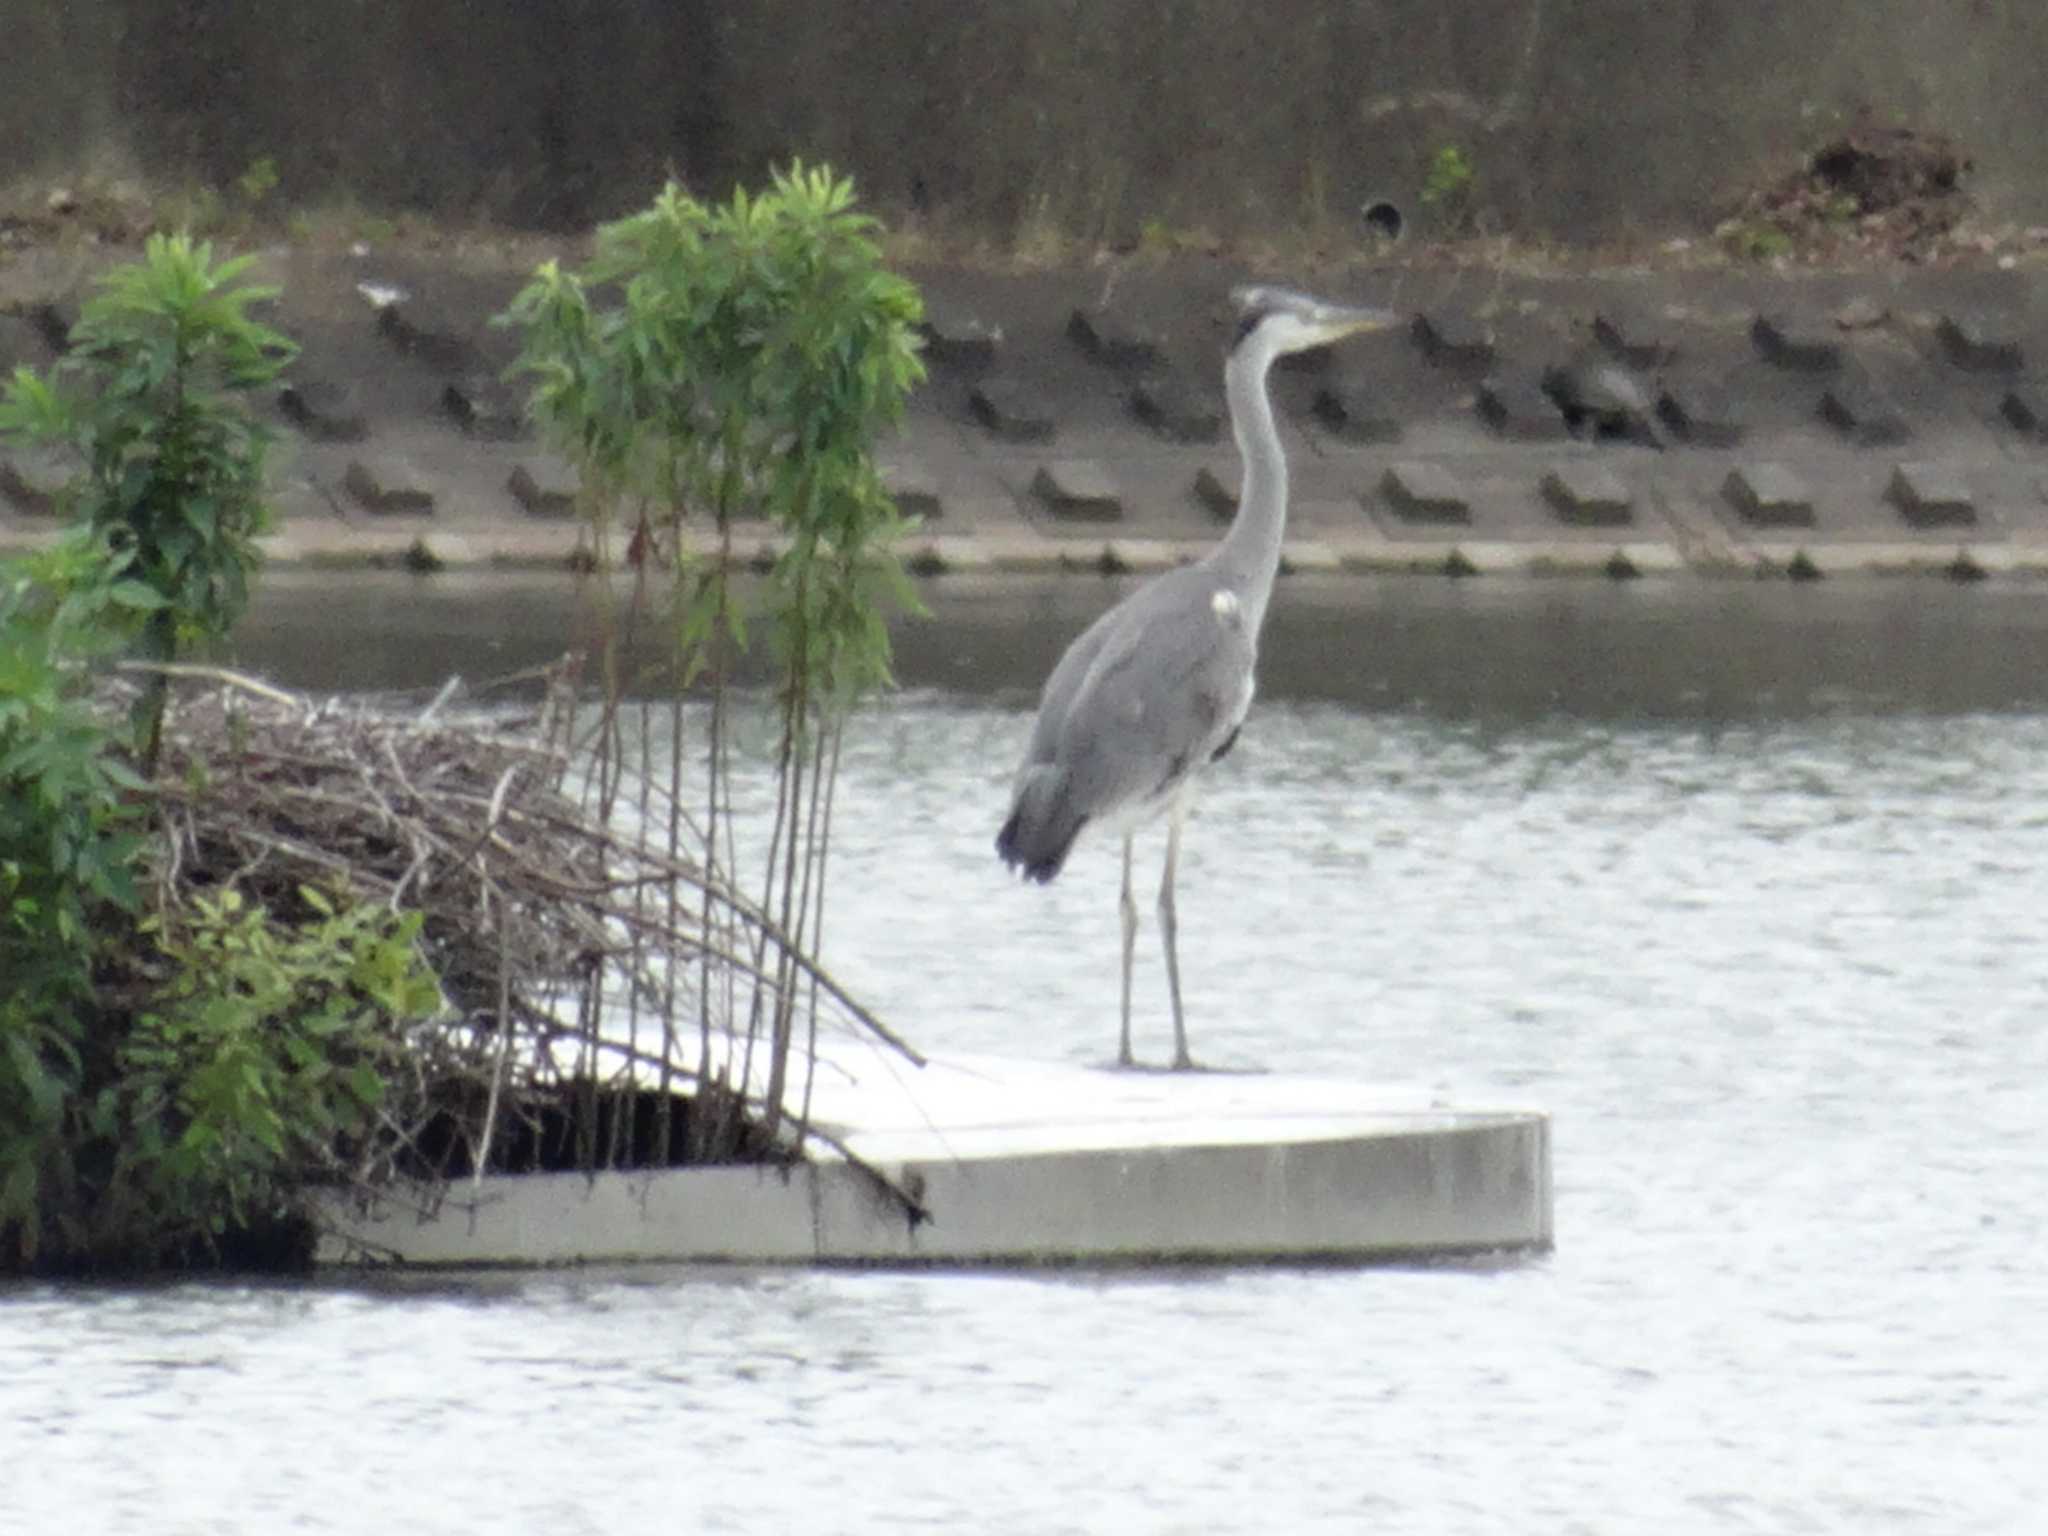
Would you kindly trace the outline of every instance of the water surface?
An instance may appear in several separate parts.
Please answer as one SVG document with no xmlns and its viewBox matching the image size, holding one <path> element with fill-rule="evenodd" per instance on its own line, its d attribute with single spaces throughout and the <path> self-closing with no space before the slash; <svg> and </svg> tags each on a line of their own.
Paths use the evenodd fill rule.
<svg viewBox="0 0 2048 1536">
<path fill-rule="evenodd" d="M 0 1529 L 110 1532 L 839 1531 L 2024 1532 L 2048 1503 L 2048 1030 L 2041 864 L 2048 827 L 2048 647 L 2038 608 L 1940 588 L 1738 600 L 1723 611 L 1688 594 L 1537 585 L 1474 599 L 1415 584 L 1364 618 L 1333 605 L 1275 630 L 1280 650 L 1355 629 L 1276 675 L 1192 823 L 1181 873 L 1182 940 L 1195 1049 L 1210 1058 L 1428 1086 L 1465 1102 L 1537 1104 L 1555 1115 L 1558 1247 L 1549 1258 L 1496 1267 L 976 1275 L 651 1269 L 310 1284 L 18 1289 L 0 1294 Z M 998 1050 L 1091 1064 L 1114 1050 L 1115 853 L 1086 843 L 1050 889 L 1006 883 L 990 851 L 1036 659 L 973 668 L 976 690 L 921 688 L 872 715 L 850 744 L 833 867 L 832 964 L 900 1028 L 932 1049 Z M 1148 926 L 1139 955 L 1140 1051 L 1168 1050 L 1163 980 Z M 987 638 L 961 623 L 930 654 L 981 654 Z M 1064 624 L 1076 599 L 1023 592 Z"/>
</svg>

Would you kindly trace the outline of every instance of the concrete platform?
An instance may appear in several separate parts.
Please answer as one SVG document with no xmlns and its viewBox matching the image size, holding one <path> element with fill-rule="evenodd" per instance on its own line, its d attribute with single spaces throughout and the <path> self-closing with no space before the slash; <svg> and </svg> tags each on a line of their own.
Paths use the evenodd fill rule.
<svg viewBox="0 0 2048 1536">
<path fill-rule="evenodd" d="M 869 1173 L 832 1153 L 797 1169 L 725 1167 L 632 1174 L 495 1177 L 451 1187 L 433 1213 L 393 1200 L 370 1212 L 334 1208 L 321 1259 L 329 1264 L 517 1265 L 632 1260 L 886 1264 L 1073 1264 L 1169 1261 L 1406 1261 L 1486 1251 L 1547 1249 L 1553 1236 L 1548 1120 L 1538 1112 L 1458 1110 L 1403 1091 L 1267 1074 L 1123 1072 L 970 1057 L 917 1069 L 870 1056 L 854 1069 L 839 1059 L 821 1068 L 813 1110 L 857 1158 L 916 1195 L 930 1215 L 916 1224 Z"/>
</svg>

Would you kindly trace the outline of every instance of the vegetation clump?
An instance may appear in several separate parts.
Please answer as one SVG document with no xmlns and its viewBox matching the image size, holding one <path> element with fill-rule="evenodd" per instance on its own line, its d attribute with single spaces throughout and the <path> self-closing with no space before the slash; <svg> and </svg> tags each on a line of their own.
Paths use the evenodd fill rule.
<svg viewBox="0 0 2048 1536">
<path fill-rule="evenodd" d="M 140 262 L 108 276 L 49 375 L 18 369 L 0 397 L 0 429 L 70 453 L 69 532 L 54 548 L 0 565 L 0 1241 L 0 1274 L 306 1257 L 316 1187 L 433 1201 L 448 1178 L 508 1167 L 605 1168 L 799 1157 L 809 1136 L 807 1078 L 791 1066 L 800 1021 L 843 1020 L 907 1051 L 815 961 L 838 746 L 851 703 L 889 677 L 879 600 L 905 589 L 892 544 L 901 527 L 868 451 L 917 376 L 914 291 L 882 270 L 845 183 L 798 167 L 762 196 L 707 210 L 672 188 L 646 213 L 603 231 L 591 273 L 543 269 L 516 309 L 541 416 L 585 466 L 600 548 L 617 505 L 639 508 L 642 538 L 674 560 L 666 705 L 635 697 L 610 631 L 588 670 L 568 658 L 507 707 L 456 709 L 454 691 L 407 712 L 311 700 L 186 659 L 232 629 L 257 568 L 268 438 L 247 402 L 289 363 L 293 345 L 254 317 L 271 293 L 189 237 L 152 236 Z M 764 870 L 743 880 L 734 827 L 730 673 L 758 622 L 777 660 L 778 796 Z M 765 513 L 780 533 L 764 579 L 747 575 L 729 537 L 733 519 Z M 684 813 L 684 738 L 706 689 L 704 818 Z M 671 530 L 688 509 L 710 512 L 718 555 L 700 561 Z M 616 310 L 591 303 L 592 287 L 624 296 Z"/>
<path fill-rule="evenodd" d="M 891 680 L 887 610 L 917 606 L 897 551 L 907 525 L 883 487 L 873 450 L 923 376 L 915 329 L 923 313 L 916 289 L 882 265 L 875 222 L 857 210 L 850 182 L 801 163 L 775 175 L 766 191 L 705 204 L 672 183 L 642 212 L 599 229 L 591 264 L 577 272 L 546 262 L 503 318 L 522 333 L 521 371 L 533 384 L 532 410 L 547 435 L 578 467 L 600 564 L 628 519 L 642 583 L 664 567 L 671 580 L 659 592 L 640 585 L 624 617 L 604 611 L 591 798 L 597 820 L 671 849 L 701 828 L 706 865 L 697 917 L 706 950 L 693 978 L 668 970 L 669 984 L 646 998 L 667 1035 L 696 1026 L 699 1095 L 732 1093 L 766 1063 L 760 1093 L 767 1130 L 776 1134 L 795 1087 L 799 1123 L 809 1076 L 791 1077 L 800 1034 L 815 1036 L 818 980 L 798 959 L 817 945 L 824 918 L 828 847 L 842 734 L 854 704 Z M 765 853 L 745 869 L 733 827 L 734 676 L 758 635 L 773 661 L 775 803 Z M 653 676 L 625 677 L 618 642 L 646 606 L 655 608 L 670 644 Z M 742 907 L 710 896 L 745 884 L 780 945 L 732 926 Z M 750 552 L 735 546 L 735 522 L 760 519 L 775 537 Z M 720 981 L 708 962 L 712 950 L 744 958 Z M 662 895 L 671 928 L 683 924 L 673 886 Z M 737 1054 L 714 1051 L 714 1035 L 739 1041 Z M 686 699 L 707 703 L 693 730 Z"/>
<path fill-rule="evenodd" d="M 239 280 L 247 261 L 216 262 L 208 245 L 156 235 L 139 263 L 112 271 L 69 334 L 70 349 L 49 376 L 20 368 L 0 395 L 0 431 L 68 449 L 80 467 L 66 494 L 73 525 L 58 546 L 0 569 L 0 971 L 0 1269 L 138 1267 L 221 1255 L 223 1238 L 276 1227 L 292 1179 L 370 1129 L 382 1097 L 382 1028 L 439 999 L 401 915 L 341 907 L 309 886 L 296 895 L 309 920 L 281 929 L 238 891 L 233 875 L 168 861 L 157 784 L 170 679 L 180 648 L 224 635 L 245 606 L 265 515 L 261 489 L 267 438 L 244 404 L 290 360 L 292 344 L 250 316 L 270 291 Z M 139 684 L 108 689 L 105 665 L 123 651 L 140 658 Z"/>
<path fill-rule="evenodd" d="M 1967 155 L 1948 136 L 1862 119 L 1817 146 L 1793 169 L 1749 194 L 1715 233 L 1730 253 L 1753 260 L 1792 256 L 1821 261 L 1862 254 L 1919 262 L 1939 254 L 1972 210 L 1965 184 L 1972 167 Z"/>
</svg>

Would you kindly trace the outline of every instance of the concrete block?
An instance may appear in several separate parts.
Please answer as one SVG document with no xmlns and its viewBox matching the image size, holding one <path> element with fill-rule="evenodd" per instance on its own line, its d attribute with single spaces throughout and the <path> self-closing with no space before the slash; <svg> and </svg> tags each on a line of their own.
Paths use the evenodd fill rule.
<svg viewBox="0 0 2048 1536">
<path fill-rule="evenodd" d="M 1133 415 L 1167 441 L 1186 444 L 1207 444 L 1217 442 L 1221 435 L 1223 414 L 1222 401 L 1212 392 L 1195 385 L 1176 372 L 1156 370 L 1136 381 L 1127 397 Z"/>
<path fill-rule="evenodd" d="M 1398 441 L 1402 433 L 1401 423 L 1385 412 L 1385 390 L 1372 381 L 1355 376 L 1329 380 L 1319 387 L 1314 397 L 1312 411 L 1316 420 L 1335 437 L 1352 444 L 1383 444 Z"/>
<path fill-rule="evenodd" d="M 55 518 L 64 512 L 63 496 L 70 477 L 31 457 L 9 456 L 0 459 L 0 500 L 7 501 L 19 514 L 39 518 Z"/>
<path fill-rule="evenodd" d="M 1521 372 L 1486 379 L 1478 388 L 1474 407 L 1482 420 L 1502 438 L 1521 443 L 1561 441 L 1569 435 L 1566 421 L 1556 402 L 1544 389 L 1540 379 Z"/>
<path fill-rule="evenodd" d="M 941 518 L 943 509 L 936 478 L 921 459 L 899 457 L 884 461 L 879 468 L 882 484 L 902 515 L 928 522 Z"/>
<path fill-rule="evenodd" d="M 986 573 L 997 569 L 996 553 L 989 540 L 978 537 L 944 537 L 924 541 L 905 563 L 912 574 L 969 573 Z"/>
<path fill-rule="evenodd" d="M 1731 470 L 1723 484 L 1723 496 L 1745 523 L 1762 528 L 1813 527 L 1815 520 L 1812 497 L 1804 482 L 1785 465 L 1773 462 L 1751 462 Z"/>
<path fill-rule="evenodd" d="M 2016 430 L 2033 437 L 2048 436 L 2048 392 L 2035 380 L 2023 380 L 2013 383 L 2002 396 L 1999 409 L 2001 417 Z"/>
<path fill-rule="evenodd" d="M 1154 574 L 1168 570 L 1193 558 L 1182 541 L 1151 538 L 1110 539 L 1103 546 L 1093 567 L 1104 574 Z"/>
<path fill-rule="evenodd" d="M 2021 341 L 2010 328 L 1977 315 L 1954 312 L 1941 316 L 1936 335 L 1949 361 L 1961 370 L 1978 373 L 2009 374 L 2018 372 L 2023 365 L 2024 353 Z"/>
<path fill-rule="evenodd" d="M 1391 465 L 1382 476 L 1379 489 L 1391 510 L 1404 521 L 1429 524 L 1468 524 L 1471 520 L 1470 500 L 1454 475 L 1440 465 L 1423 461 L 1403 461 Z"/>
<path fill-rule="evenodd" d="M 402 303 L 392 302 L 375 309 L 377 331 L 393 349 L 412 361 L 441 373 L 466 374 L 476 370 L 480 359 L 473 348 L 461 338 L 417 324 L 406 313 Z"/>
<path fill-rule="evenodd" d="M 1835 380 L 1822 395 L 1819 405 L 1819 416 L 1843 436 L 1859 446 L 1887 446 L 1905 441 L 1911 434 L 1903 415 L 1868 379 L 1850 372 Z"/>
<path fill-rule="evenodd" d="M 1885 494 L 1909 524 L 1919 527 L 1973 526 L 1979 518 L 1968 483 L 1958 468 L 1940 462 L 1904 462 L 1895 466 Z"/>
<path fill-rule="evenodd" d="M 1572 525 L 1619 526 L 1633 521 L 1633 496 L 1612 470 L 1601 464 L 1587 460 L 1554 465 L 1541 482 L 1542 497 L 1561 520 Z"/>
<path fill-rule="evenodd" d="M 280 412 L 308 439 L 325 442 L 360 442 L 369 436 L 368 422 L 360 408 L 357 392 L 351 385 L 320 380 L 302 379 L 282 387 L 276 395 Z"/>
<path fill-rule="evenodd" d="M 1785 315 L 1760 312 L 1754 317 L 1750 332 L 1752 342 L 1759 354 L 1772 364 L 1788 371 L 1807 373 L 1831 372 L 1842 364 L 1841 345 L 1815 326 L 1795 321 Z"/>
<path fill-rule="evenodd" d="M 342 489 L 363 509 L 379 516 L 430 516 L 435 509 L 435 497 L 406 465 L 395 459 L 380 458 L 373 460 L 351 459 L 342 481 Z"/>
<path fill-rule="evenodd" d="M 1056 429 L 1051 407 L 1037 391 L 1012 377 L 997 375 L 978 381 L 969 391 L 969 406 L 975 418 L 994 437 L 1010 443 L 1045 443 L 1054 440 Z"/>
<path fill-rule="evenodd" d="M 969 374 L 977 374 L 994 365 L 1003 337 L 1002 329 L 970 315 L 957 313 L 943 303 L 928 300 L 922 331 L 926 358 L 935 366 Z"/>
<path fill-rule="evenodd" d="M 1677 440 L 1691 447 L 1721 449 L 1737 446 L 1748 435 L 1751 425 L 1749 409 L 1742 397 L 1733 390 L 1695 379 L 1668 383 L 1656 399 L 1655 420 Z"/>
<path fill-rule="evenodd" d="M 1103 366 L 1123 371 L 1145 370 L 1157 366 L 1163 357 L 1159 340 L 1152 332 L 1138 326 L 1127 317 L 1100 306 L 1078 307 L 1072 311 L 1067 329 L 1068 336 L 1089 359 Z"/>
<path fill-rule="evenodd" d="M 1276 360 L 1275 367 L 1277 371 L 1289 374 L 1308 376 L 1319 375 L 1327 371 L 1335 358 L 1335 350 L 1327 344 L 1308 348 L 1302 351 L 1286 354 Z"/>
<path fill-rule="evenodd" d="M 1315 539 L 1287 540 L 1284 546 L 1279 568 L 1282 575 L 1328 575 L 1341 573 L 1343 567 L 1342 555 L 1336 546 L 1328 542 Z"/>
<path fill-rule="evenodd" d="M 1238 506 L 1241 482 L 1241 469 L 1234 466 L 1225 472 L 1212 465 L 1203 465 L 1195 476 L 1192 489 L 1196 500 L 1222 523 L 1234 518 Z"/>
<path fill-rule="evenodd" d="M 575 515 L 580 483 L 575 472 L 559 461 L 551 459 L 533 459 L 516 464 L 507 479 L 507 491 L 529 516 L 548 519 L 566 519 Z"/>
<path fill-rule="evenodd" d="M 1463 310 L 1443 309 L 1416 315 L 1410 327 L 1411 338 L 1427 359 L 1437 366 L 1462 372 L 1479 372 L 1491 367 L 1497 357 L 1496 341 L 1491 329 Z"/>
<path fill-rule="evenodd" d="M 1679 354 L 1676 344 L 1670 340 L 1661 323 L 1635 310 L 1611 305 L 1602 309 L 1593 320 L 1592 330 L 1595 341 L 1611 360 L 1631 369 L 1655 369 L 1671 364 Z"/>
<path fill-rule="evenodd" d="M 524 398 L 501 381 L 489 375 L 470 375 L 447 383 L 442 391 L 441 403 L 444 413 L 468 436 L 487 441 L 512 441 L 525 437 L 528 430 Z"/>
<path fill-rule="evenodd" d="M 1031 492 L 1058 518 L 1086 521 L 1114 521 L 1123 515 L 1122 498 L 1113 478 L 1105 467 L 1093 460 L 1066 459 L 1051 461 L 1039 467 L 1031 482 Z"/>
</svg>

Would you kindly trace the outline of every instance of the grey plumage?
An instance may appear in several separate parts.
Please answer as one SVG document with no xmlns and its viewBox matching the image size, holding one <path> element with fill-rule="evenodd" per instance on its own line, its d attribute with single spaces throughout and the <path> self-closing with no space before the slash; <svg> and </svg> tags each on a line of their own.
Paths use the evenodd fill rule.
<svg viewBox="0 0 2048 1536">
<path fill-rule="evenodd" d="M 1327 304 L 1288 290 L 1262 287 L 1238 290 L 1241 324 L 1225 366 L 1226 396 L 1245 471 L 1238 513 L 1223 540 L 1201 560 L 1153 579 L 1100 617 L 1071 645 L 1048 679 L 996 848 L 1007 864 L 1040 883 L 1055 878 L 1083 829 L 1100 827 L 1123 832 L 1123 980 L 1119 1061 L 1130 1065 L 1130 981 L 1137 908 L 1131 894 L 1131 829 L 1163 811 L 1169 815 L 1168 847 L 1158 904 L 1175 1026 L 1177 1067 L 1191 1066 L 1180 996 L 1173 886 L 1188 791 L 1196 775 L 1233 743 L 1253 697 L 1257 645 L 1278 564 L 1287 504 L 1286 462 L 1266 390 L 1269 367 L 1279 356 L 1396 323 L 1392 313 Z"/>
<path fill-rule="evenodd" d="M 1169 572 L 1105 614 L 1075 641 L 1048 680 L 1002 840 L 1003 857 L 1039 882 L 1054 878 L 1084 823 L 1144 820 L 1161 807 L 1191 769 L 1206 761 L 1238 726 L 1250 701 L 1256 645 L 1234 603 L 1228 615 L 1215 612 L 1218 593 L 1227 593 L 1205 562 Z"/>
</svg>

